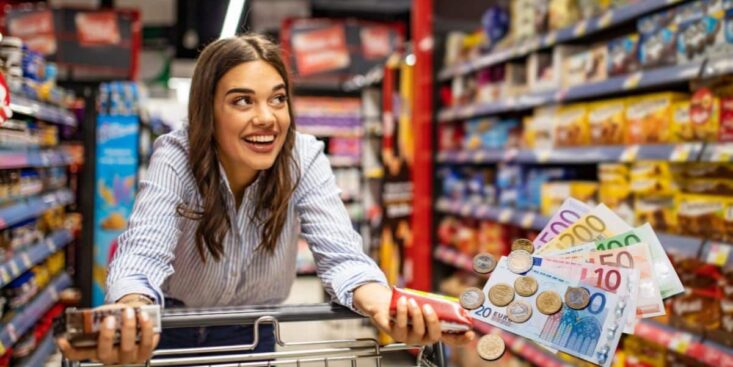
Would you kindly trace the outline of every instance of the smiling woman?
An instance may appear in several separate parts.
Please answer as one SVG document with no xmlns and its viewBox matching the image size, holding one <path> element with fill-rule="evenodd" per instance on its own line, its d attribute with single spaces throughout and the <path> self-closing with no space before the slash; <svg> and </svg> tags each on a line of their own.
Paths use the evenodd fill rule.
<svg viewBox="0 0 733 367">
<path fill-rule="evenodd" d="M 323 144 L 313 137 L 295 132 L 289 80 L 277 46 L 256 34 L 217 40 L 203 50 L 197 63 L 191 85 L 188 127 L 157 139 L 146 181 L 142 180 L 128 228 L 120 238 L 116 255 L 110 266 L 107 281 L 107 300 L 120 308 L 145 303 L 156 303 L 170 307 L 207 307 L 276 304 L 283 302 L 289 293 L 294 279 L 298 236 L 305 239 L 314 255 L 318 273 L 325 288 L 337 302 L 369 316 L 374 324 L 397 340 L 413 344 L 432 344 L 441 338 L 440 322 L 430 306 L 419 307 L 412 299 L 401 298 L 392 323 L 390 312 L 391 292 L 381 271 L 371 259 L 362 252 L 362 240 L 354 230 L 339 193 Z M 105 320 L 97 347 L 92 349 L 72 348 L 64 338 L 57 342 L 69 360 L 97 359 L 105 363 L 126 364 L 145 361 L 158 343 L 158 336 L 153 334 L 151 320 L 136 319 L 131 311 L 119 326 L 113 318 Z M 206 347 L 251 343 L 254 334 L 251 326 L 168 329 L 160 336 L 160 348 Z M 272 351 L 274 347 L 272 326 L 260 326 L 257 352 Z M 451 342 L 467 342 L 474 334 L 468 333 L 461 336 L 441 336 Z M 116 328 L 121 330 L 119 346 L 113 343 Z M 140 340 L 136 342 L 138 322 L 141 330 Z"/>
</svg>

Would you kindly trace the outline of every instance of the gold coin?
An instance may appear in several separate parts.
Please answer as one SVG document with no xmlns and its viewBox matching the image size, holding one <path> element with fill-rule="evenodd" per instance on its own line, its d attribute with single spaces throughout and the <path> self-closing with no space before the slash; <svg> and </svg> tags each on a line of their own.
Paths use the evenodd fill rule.
<svg viewBox="0 0 733 367">
<path fill-rule="evenodd" d="M 504 353 L 506 349 L 506 346 L 502 338 L 497 335 L 492 334 L 488 334 L 481 337 L 477 345 L 477 350 L 481 358 L 488 361 L 493 361 L 499 359 Z"/>
<path fill-rule="evenodd" d="M 590 297 L 590 292 L 586 288 L 578 287 L 568 287 L 565 294 L 565 302 L 568 307 L 576 310 L 580 310 L 585 309 L 589 305 Z"/>
<path fill-rule="evenodd" d="M 533 245 L 531 241 L 527 239 L 522 238 L 514 241 L 513 242 L 511 248 L 512 251 L 519 250 L 524 250 L 532 254 L 535 250 Z"/>
<path fill-rule="evenodd" d="M 532 315 L 532 309 L 531 305 L 524 301 L 516 300 L 509 304 L 506 309 L 507 317 L 512 321 L 516 323 L 523 323 L 527 321 Z"/>
<path fill-rule="evenodd" d="M 517 278 L 514 283 L 514 287 L 517 294 L 524 297 L 529 297 L 535 294 L 538 289 L 538 285 L 536 280 L 530 276 L 523 276 Z"/>
<path fill-rule="evenodd" d="M 481 306 L 485 301 L 485 297 L 482 290 L 478 288 L 474 287 L 470 287 L 462 292 L 459 298 L 460 303 L 462 307 L 468 310 L 472 310 L 477 308 Z"/>
<path fill-rule="evenodd" d="M 490 288 L 489 293 L 489 298 L 491 303 L 498 307 L 503 307 L 511 303 L 514 298 L 514 289 L 507 284 L 501 283 L 497 284 Z"/>
<path fill-rule="evenodd" d="M 477 273 L 483 274 L 487 274 L 491 272 L 496 268 L 497 262 L 494 257 L 490 254 L 486 253 L 480 253 L 473 258 L 473 270 Z"/>
<path fill-rule="evenodd" d="M 547 315 L 551 315 L 557 313 L 562 307 L 562 301 L 560 297 L 556 292 L 552 291 L 544 291 L 538 295 L 536 299 L 536 303 L 538 310 L 542 313 Z"/>
</svg>

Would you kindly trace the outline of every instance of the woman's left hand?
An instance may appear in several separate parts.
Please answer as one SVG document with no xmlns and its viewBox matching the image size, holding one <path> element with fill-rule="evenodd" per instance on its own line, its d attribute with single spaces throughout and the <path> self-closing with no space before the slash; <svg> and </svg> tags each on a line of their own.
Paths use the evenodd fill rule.
<svg viewBox="0 0 733 367">
<path fill-rule="evenodd" d="M 450 345 L 459 345 L 466 344 L 475 338 L 475 334 L 472 330 L 462 334 L 453 334 L 441 333 L 440 321 L 431 305 L 424 305 L 421 309 L 413 299 L 402 297 L 397 304 L 397 312 L 395 316 L 395 322 L 391 322 L 390 306 L 392 290 L 378 283 L 368 283 L 361 286 L 354 291 L 353 301 L 356 308 L 369 315 L 374 325 L 397 341 L 410 345 L 429 345 L 441 341 Z"/>
</svg>

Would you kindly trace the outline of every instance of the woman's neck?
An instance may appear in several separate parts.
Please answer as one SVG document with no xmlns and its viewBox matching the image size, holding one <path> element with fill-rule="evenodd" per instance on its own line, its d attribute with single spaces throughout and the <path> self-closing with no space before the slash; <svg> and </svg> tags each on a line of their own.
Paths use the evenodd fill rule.
<svg viewBox="0 0 733 367">
<path fill-rule="evenodd" d="M 235 199 L 236 207 L 238 209 L 243 199 L 243 195 L 246 188 L 254 182 L 259 171 L 239 165 L 230 164 L 224 160 L 220 161 L 226 175 L 229 186 Z"/>
</svg>

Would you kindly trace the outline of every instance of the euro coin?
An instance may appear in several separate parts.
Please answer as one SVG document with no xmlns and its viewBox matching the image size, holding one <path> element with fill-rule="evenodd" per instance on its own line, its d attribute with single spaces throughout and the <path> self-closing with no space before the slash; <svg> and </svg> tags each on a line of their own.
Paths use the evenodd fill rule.
<svg viewBox="0 0 733 367">
<path fill-rule="evenodd" d="M 531 269 L 533 264 L 533 260 L 532 255 L 528 252 L 524 250 L 516 250 L 509 253 L 507 265 L 509 269 L 513 272 L 517 274 L 522 274 L 527 272 Z"/>
<path fill-rule="evenodd" d="M 586 288 L 578 287 L 569 287 L 566 291 L 564 299 L 567 306 L 573 309 L 577 310 L 581 310 L 586 308 L 589 304 L 590 296 L 590 292 Z"/>
<path fill-rule="evenodd" d="M 517 294 L 524 297 L 529 297 L 533 295 L 537 292 L 538 288 L 537 281 L 533 277 L 529 276 L 523 276 L 516 279 L 514 283 L 514 287 Z"/>
<path fill-rule="evenodd" d="M 493 361 L 499 359 L 504 353 L 506 349 L 505 343 L 502 338 L 497 335 L 489 334 L 481 337 L 477 345 L 477 350 L 481 358 L 488 361 Z"/>
<path fill-rule="evenodd" d="M 484 303 L 485 297 L 482 290 L 478 288 L 474 287 L 470 287 L 462 292 L 459 298 L 460 303 L 462 307 L 468 310 L 472 310 L 478 308 Z"/>
<path fill-rule="evenodd" d="M 519 250 L 523 250 L 529 252 L 531 255 L 534 251 L 534 247 L 531 241 L 527 239 L 518 239 L 514 241 L 513 242 L 511 248 L 512 251 Z"/>
<path fill-rule="evenodd" d="M 516 323 L 523 323 L 527 321 L 532 315 L 532 306 L 528 303 L 520 300 L 516 300 L 509 304 L 506 309 L 507 317 L 512 321 Z"/>
<path fill-rule="evenodd" d="M 477 273 L 483 274 L 487 274 L 491 272 L 496 268 L 497 262 L 495 258 L 490 254 L 486 253 L 482 253 L 477 255 L 473 258 L 473 270 Z"/>
<path fill-rule="evenodd" d="M 497 284 L 490 288 L 489 293 L 489 299 L 491 303 L 498 307 L 503 307 L 511 303 L 514 298 L 514 289 L 507 284 L 501 283 Z"/>
<path fill-rule="evenodd" d="M 562 301 L 560 297 L 556 292 L 552 291 L 544 291 L 538 295 L 536 299 L 536 303 L 538 310 L 542 313 L 547 315 L 551 315 L 557 313 L 562 307 Z"/>
</svg>

